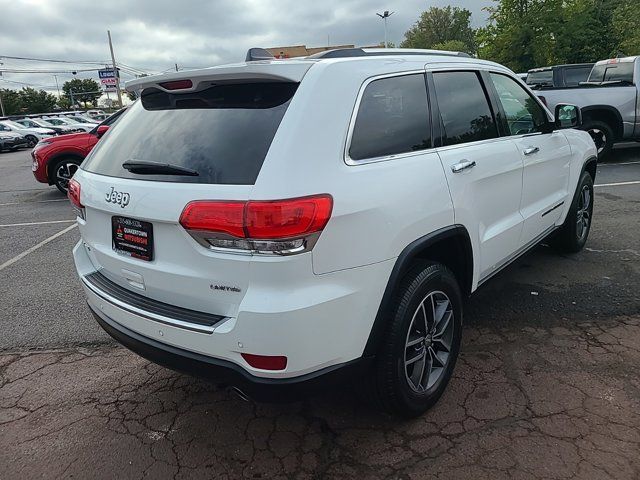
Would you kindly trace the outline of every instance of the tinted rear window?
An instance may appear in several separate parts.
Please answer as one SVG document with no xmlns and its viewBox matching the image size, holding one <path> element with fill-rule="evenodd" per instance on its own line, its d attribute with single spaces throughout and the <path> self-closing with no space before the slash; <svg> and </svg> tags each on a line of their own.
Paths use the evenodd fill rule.
<svg viewBox="0 0 640 480">
<path fill-rule="evenodd" d="M 552 70 L 548 70 L 544 71 L 536 72 L 531 72 L 527 74 L 526 83 L 530 85 L 553 86 L 553 74 Z"/>
<path fill-rule="evenodd" d="M 484 90 L 477 73 L 473 72 L 437 72 L 433 75 L 444 134 L 444 145 L 450 145 L 478 141 L 494 138 L 498 136 L 496 124 Z"/>
<path fill-rule="evenodd" d="M 633 82 L 634 62 L 621 62 L 623 63 L 611 64 L 606 64 L 595 66 L 592 71 L 589 77 L 589 81 L 591 82 L 622 81 Z"/>
<path fill-rule="evenodd" d="M 349 154 L 351 159 L 358 160 L 388 156 L 431 148 L 429 117 L 425 79 L 423 74 L 402 75 L 372 81 L 363 92 L 354 128 Z"/>
<path fill-rule="evenodd" d="M 87 171 L 103 175 L 143 180 L 198 183 L 247 185 L 254 184 L 276 132 L 297 87 L 295 83 L 276 82 L 217 85 L 196 93 L 172 94 L 155 89 L 146 89 L 139 100 L 128 111 L 96 147 L 82 167 Z M 165 163 L 198 171 L 198 176 L 158 175 L 147 175 L 132 173 L 122 167 L 123 162 L 136 161 Z"/>
</svg>

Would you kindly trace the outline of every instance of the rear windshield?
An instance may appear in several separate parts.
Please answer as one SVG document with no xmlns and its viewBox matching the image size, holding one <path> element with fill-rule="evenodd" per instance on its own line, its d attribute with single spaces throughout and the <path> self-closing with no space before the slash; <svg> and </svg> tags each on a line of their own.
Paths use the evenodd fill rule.
<svg viewBox="0 0 640 480">
<path fill-rule="evenodd" d="M 553 86 L 553 74 L 552 70 L 544 70 L 546 71 L 533 72 L 529 72 L 526 79 L 526 83 L 529 85 L 550 86 Z"/>
<path fill-rule="evenodd" d="M 254 184 L 276 132 L 297 87 L 297 83 L 273 82 L 217 85 L 196 93 L 173 94 L 151 88 L 143 91 L 141 97 L 97 145 L 82 168 L 90 172 L 110 176 L 143 180 L 193 183 L 250 185 Z M 194 170 L 198 175 L 148 174 L 134 173 L 123 168 L 122 163 L 127 162 L 155 162 Z"/>
<path fill-rule="evenodd" d="M 589 77 L 589 82 L 596 82 L 619 81 L 633 83 L 634 62 L 620 62 L 622 63 L 598 65 L 594 67 Z"/>
</svg>

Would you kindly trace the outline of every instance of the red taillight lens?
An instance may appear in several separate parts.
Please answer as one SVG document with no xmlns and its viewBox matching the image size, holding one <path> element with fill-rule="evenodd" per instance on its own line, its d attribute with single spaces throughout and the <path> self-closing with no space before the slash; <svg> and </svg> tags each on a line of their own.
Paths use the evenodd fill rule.
<svg viewBox="0 0 640 480">
<path fill-rule="evenodd" d="M 189 78 L 184 80 L 178 80 L 161 83 L 159 85 L 163 88 L 167 90 L 172 90 L 187 89 L 192 88 L 193 84 Z"/>
<path fill-rule="evenodd" d="M 180 218 L 181 225 L 188 230 L 227 234 L 238 238 L 271 240 L 280 239 L 299 238 L 322 230 L 326 225 L 331 215 L 332 207 L 332 197 L 326 194 L 294 199 L 271 201 L 250 201 L 246 202 L 226 201 L 198 201 L 190 202 L 184 209 Z"/>
<path fill-rule="evenodd" d="M 272 356 L 258 355 L 242 353 L 241 355 L 247 363 L 251 366 L 255 368 L 266 370 L 284 370 L 287 365 L 287 356 Z"/>
<path fill-rule="evenodd" d="M 241 238 L 245 237 L 244 228 L 244 211 L 246 202 L 230 201 L 195 201 L 189 203 L 184 209 L 180 218 L 180 223 L 185 229 L 190 230 L 225 233 L 235 237 Z"/>
<path fill-rule="evenodd" d="M 268 239 L 293 238 L 303 236 L 322 230 L 330 218 L 332 207 L 332 198 L 326 195 L 287 200 L 275 201 L 248 201 L 245 220 L 248 237 L 256 239 Z"/>
<path fill-rule="evenodd" d="M 68 184 L 68 191 L 67 195 L 69 199 L 74 206 L 79 209 L 83 209 L 84 207 L 80 201 L 80 197 L 81 187 L 79 183 L 75 179 L 71 179 Z"/>
</svg>

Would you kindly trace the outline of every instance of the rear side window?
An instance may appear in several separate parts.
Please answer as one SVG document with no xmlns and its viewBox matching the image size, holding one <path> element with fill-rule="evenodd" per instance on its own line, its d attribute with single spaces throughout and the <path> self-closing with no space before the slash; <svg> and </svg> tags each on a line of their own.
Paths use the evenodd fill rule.
<svg viewBox="0 0 640 480">
<path fill-rule="evenodd" d="M 495 121 L 479 77 L 476 72 L 437 72 L 433 75 L 444 134 L 444 146 L 496 138 L 498 135 Z"/>
<path fill-rule="evenodd" d="M 411 74 L 402 76 L 397 76 L 375 80 L 368 84 L 363 93 L 356 118 L 349 151 L 349 157 L 354 160 L 361 160 L 423 150 L 431 147 L 431 138 L 425 78 L 423 74 Z"/>
<path fill-rule="evenodd" d="M 594 67 L 589 77 L 589 82 L 625 81 L 633 84 L 634 62 L 620 62 L 622 63 L 598 65 Z"/>
<path fill-rule="evenodd" d="M 592 68 L 590 65 L 585 67 L 579 67 L 569 68 L 565 69 L 564 74 L 565 86 L 578 86 L 582 82 L 586 82 L 588 78 Z"/>
<path fill-rule="evenodd" d="M 526 79 L 526 84 L 534 86 L 534 85 L 541 86 L 553 86 L 553 70 L 544 70 L 546 71 L 529 72 Z"/>
<path fill-rule="evenodd" d="M 82 168 L 90 172 L 110 176 L 143 180 L 215 184 L 249 185 L 254 184 L 278 127 L 297 88 L 297 83 L 272 82 L 268 83 L 222 84 L 194 93 L 168 93 L 152 88 L 144 90 L 139 101 L 135 102 L 96 147 Z M 121 166 L 128 161 L 162 163 L 197 171 L 195 176 L 132 173 Z"/>
</svg>

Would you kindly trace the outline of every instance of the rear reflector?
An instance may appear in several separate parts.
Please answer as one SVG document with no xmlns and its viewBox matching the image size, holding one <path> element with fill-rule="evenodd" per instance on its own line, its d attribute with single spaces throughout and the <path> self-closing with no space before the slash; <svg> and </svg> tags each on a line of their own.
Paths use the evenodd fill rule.
<svg viewBox="0 0 640 480">
<path fill-rule="evenodd" d="M 332 208 L 332 197 L 326 194 L 314 196 L 283 200 L 269 201 L 249 201 L 245 202 L 227 201 L 196 201 L 188 203 L 180 216 L 180 224 L 187 230 L 201 231 L 226 234 L 237 238 L 256 239 L 283 239 L 300 238 L 322 230 L 330 219 Z"/>
<path fill-rule="evenodd" d="M 241 355 L 248 364 L 253 367 L 258 369 L 269 370 L 284 370 L 287 365 L 287 356 L 269 356 L 250 354 L 242 353 Z"/>
<path fill-rule="evenodd" d="M 79 183 L 75 179 L 71 179 L 68 184 L 68 190 L 67 195 L 72 204 L 77 208 L 80 209 L 84 208 L 80 201 L 80 197 L 81 187 Z"/>
<path fill-rule="evenodd" d="M 193 84 L 190 79 L 185 79 L 183 80 L 178 80 L 161 83 L 159 85 L 163 88 L 167 90 L 176 90 L 187 89 L 192 88 Z"/>
</svg>

